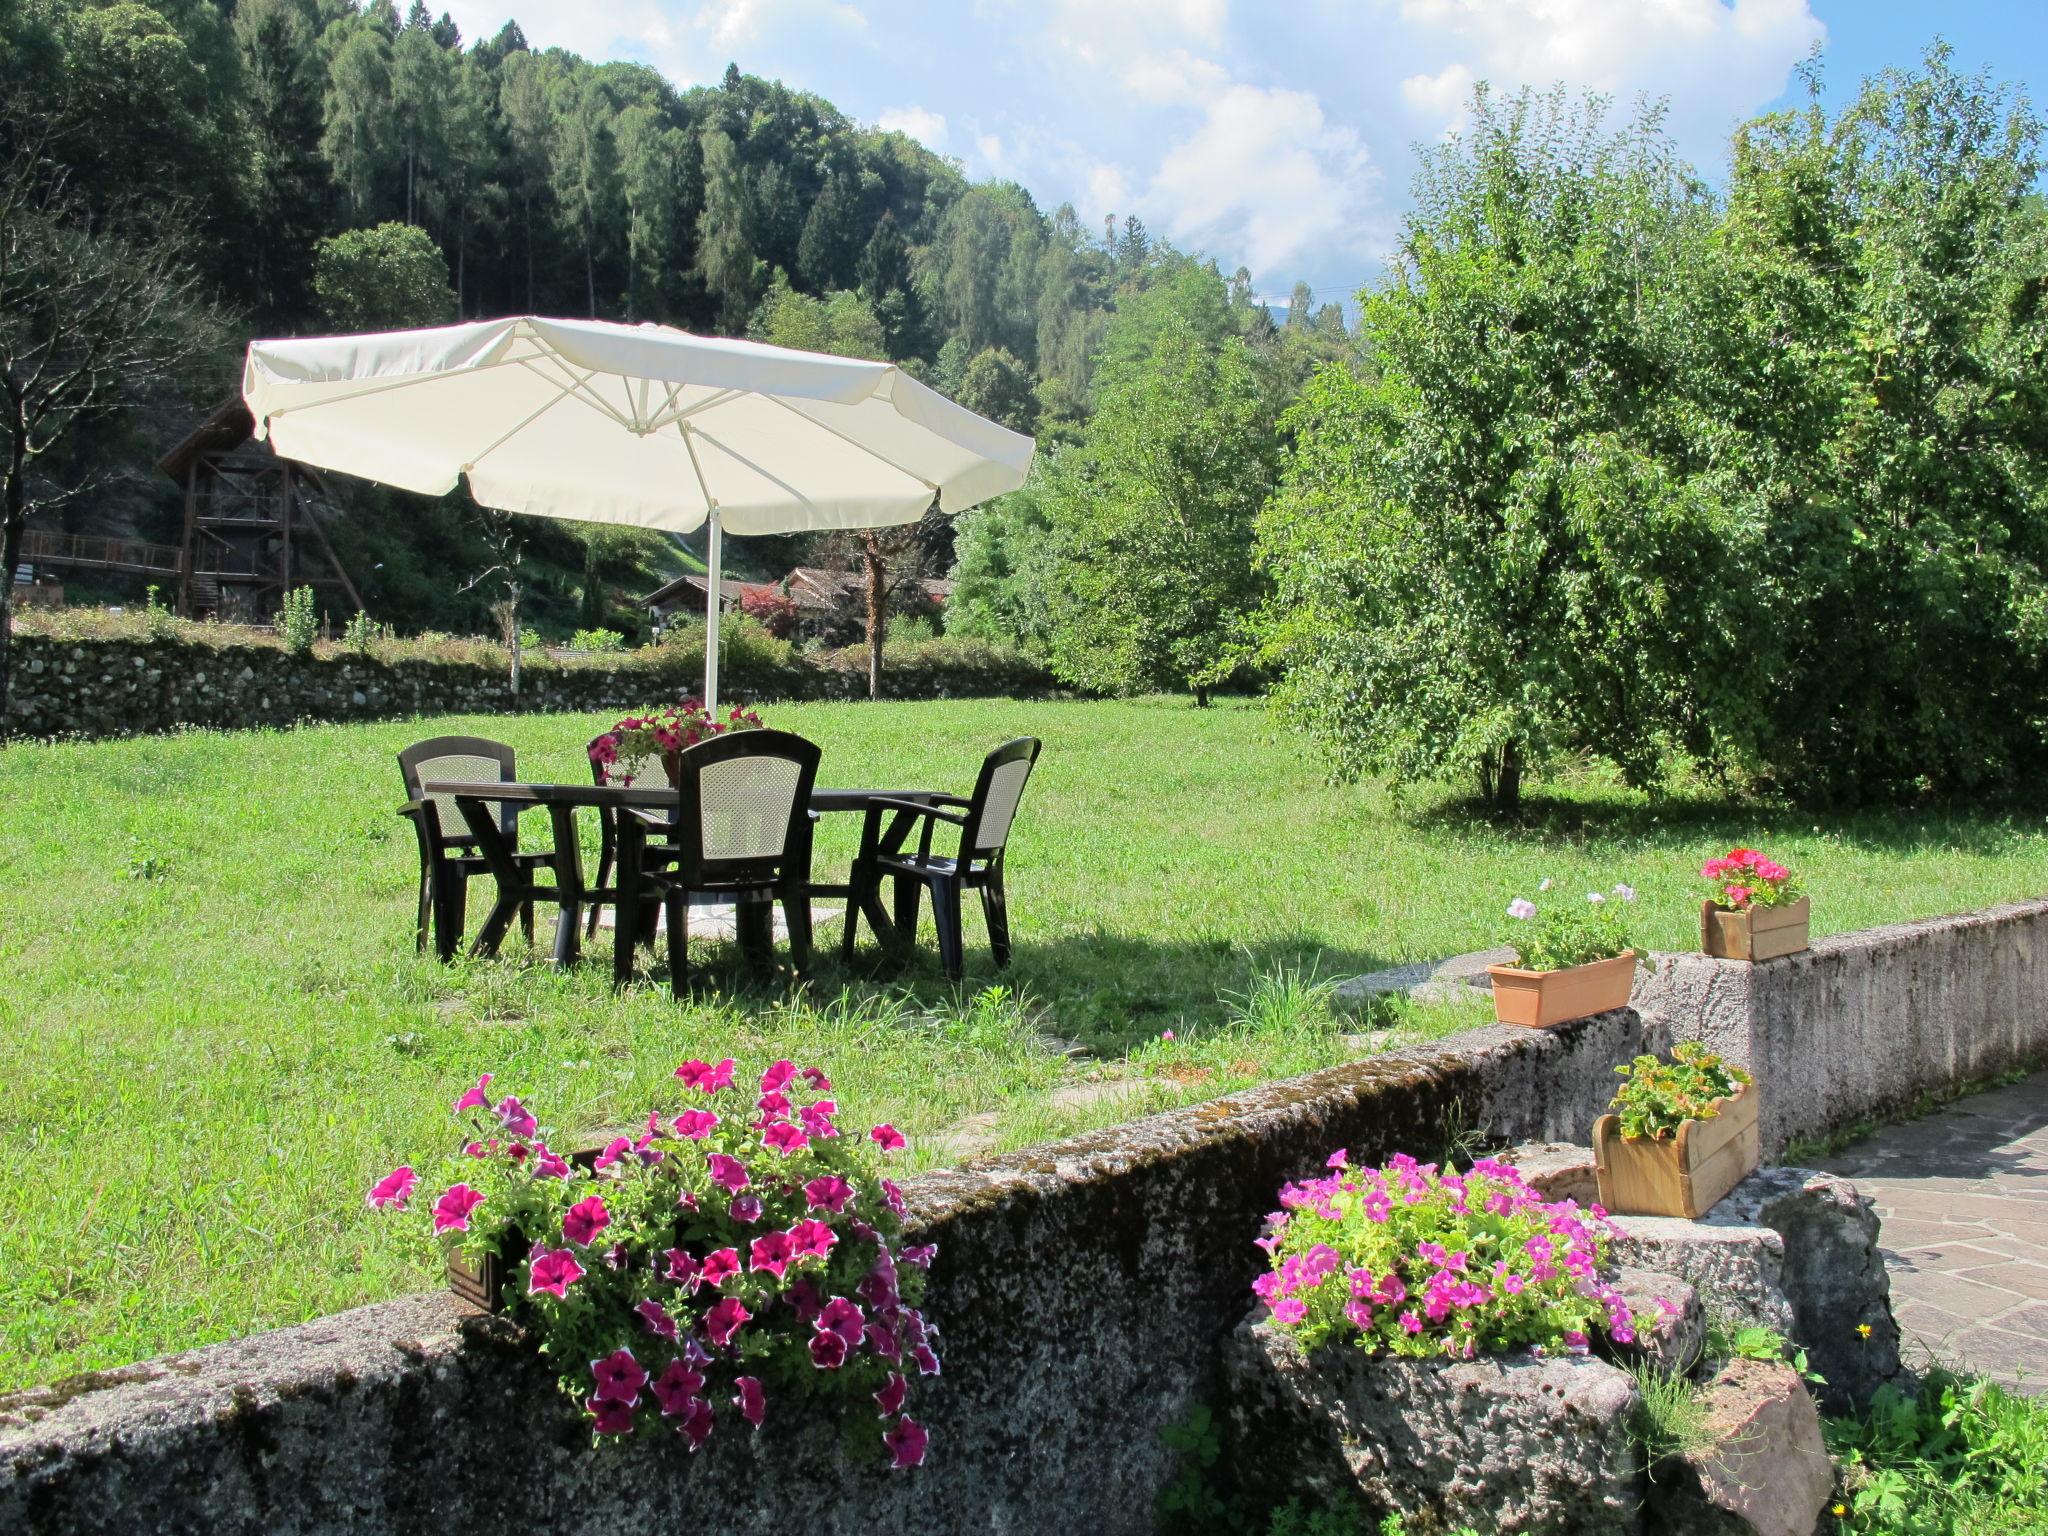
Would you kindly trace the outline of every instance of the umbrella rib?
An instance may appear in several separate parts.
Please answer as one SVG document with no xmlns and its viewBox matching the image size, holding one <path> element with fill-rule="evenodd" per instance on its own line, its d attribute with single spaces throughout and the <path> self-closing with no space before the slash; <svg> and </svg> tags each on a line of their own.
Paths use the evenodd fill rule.
<svg viewBox="0 0 2048 1536">
<path fill-rule="evenodd" d="M 940 488 L 935 482 L 838 430 L 800 410 L 782 398 L 771 394 L 760 394 L 760 398 L 767 400 L 814 426 L 840 439 L 878 462 L 916 481 L 936 494 Z"/>
<path fill-rule="evenodd" d="M 514 365 L 526 365 L 533 361 L 533 356 L 503 358 L 458 369 L 421 374 L 411 374 L 366 385 L 361 388 L 323 397 L 298 406 L 279 407 L 266 413 L 266 419 L 275 419 L 299 411 L 313 409 L 388 392 L 397 389 L 419 386 L 441 380 L 455 379 Z"/>
<path fill-rule="evenodd" d="M 675 425 L 727 401 L 735 396 L 746 392 L 731 388 L 722 388 L 704 400 L 678 410 L 674 409 L 675 401 L 683 386 L 675 385 L 668 390 L 663 412 L 647 424 L 647 429 L 650 433 L 670 425 Z"/>
<path fill-rule="evenodd" d="M 556 395 L 538 407 L 526 417 L 505 432 L 462 466 L 464 473 L 471 473 L 482 460 L 573 393 L 571 387 L 561 387 Z"/>
<path fill-rule="evenodd" d="M 698 463 L 693 438 L 701 436 L 719 448 L 735 461 L 758 474 L 770 483 L 788 492 L 794 501 L 808 507 L 814 505 L 813 499 L 799 488 L 714 436 L 704 432 L 701 427 L 685 427 L 682 434 L 693 464 L 697 470 L 700 487 L 704 486 L 702 471 Z M 715 510 L 717 503 L 711 500 L 710 504 Z M 705 492 L 709 500 L 708 487 Z"/>
<path fill-rule="evenodd" d="M 587 387 L 590 380 L 598 375 L 600 370 L 590 369 L 577 378 L 573 370 L 555 358 L 545 355 L 539 358 L 523 360 L 531 373 L 549 383 L 556 382 L 538 369 L 534 363 L 553 363 L 570 382 L 561 386 L 565 395 L 572 394 L 628 431 L 634 430 L 634 423 L 621 415 L 595 391 Z"/>
</svg>

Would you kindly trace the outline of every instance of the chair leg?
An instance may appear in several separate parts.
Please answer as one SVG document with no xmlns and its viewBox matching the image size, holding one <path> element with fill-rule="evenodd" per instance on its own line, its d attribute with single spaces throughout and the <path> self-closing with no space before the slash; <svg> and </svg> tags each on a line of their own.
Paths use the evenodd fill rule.
<svg viewBox="0 0 2048 1536">
<path fill-rule="evenodd" d="M 434 887 L 430 869 L 423 867 L 419 882 L 416 936 L 416 950 L 423 955 L 428 945 L 434 911 Z"/>
<path fill-rule="evenodd" d="M 614 851 L 608 839 L 601 848 L 595 884 L 596 888 L 604 888 L 609 882 L 614 860 Z M 586 938 L 595 939 L 603 903 L 592 901 L 586 924 Z"/>
<path fill-rule="evenodd" d="M 535 943 L 535 923 L 533 902 L 529 900 L 522 903 L 520 910 L 520 922 L 524 939 L 528 950 L 533 950 Z"/>
<path fill-rule="evenodd" d="M 679 886 L 670 886 L 665 893 L 664 901 L 667 949 L 673 996 L 680 1000 L 685 994 L 688 979 L 687 964 L 687 925 L 688 893 Z"/>
<path fill-rule="evenodd" d="M 994 965 L 999 969 L 1007 967 L 1011 957 L 1011 944 L 1005 891 L 998 875 L 982 887 L 981 896 Z"/>
<path fill-rule="evenodd" d="M 782 902 L 788 933 L 792 967 L 801 976 L 809 970 L 812 946 L 812 920 L 809 894 L 801 889 L 784 894 Z"/>
<path fill-rule="evenodd" d="M 922 882 L 910 876 L 898 875 L 895 880 L 894 903 L 894 920 L 899 938 L 906 949 L 914 949 L 917 933 Z"/>
<path fill-rule="evenodd" d="M 861 914 L 867 879 L 860 866 L 856 864 L 850 874 L 845 908 L 842 921 L 841 955 L 843 964 L 851 965 L 854 959 L 859 919 Z"/>
<path fill-rule="evenodd" d="M 460 946 L 465 924 L 467 875 L 465 871 L 444 869 L 436 875 L 434 923 L 437 956 L 444 963 L 452 962 Z"/>
<path fill-rule="evenodd" d="M 964 952 L 962 938 L 962 887 L 958 881 L 941 877 L 931 880 L 931 890 L 942 969 L 949 980 L 959 981 L 964 973 Z"/>
</svg>

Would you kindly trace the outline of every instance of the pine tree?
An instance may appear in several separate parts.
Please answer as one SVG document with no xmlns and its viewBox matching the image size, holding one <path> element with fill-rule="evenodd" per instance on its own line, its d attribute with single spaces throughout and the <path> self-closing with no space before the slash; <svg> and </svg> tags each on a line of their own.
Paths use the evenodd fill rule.
<svg viewBox="0 0 2048 1536">
<path fill-rule="evenodd" d="M 258 307 L 267 322 L 275 323 L 303 313 L 311 300 L 312 247 L 323 226 L 328 191 L 326 170 L 319 155 L 322 134 L 320 70 L 311 21 L 301 0 L 241 0 L 231 24 L 241 63 L 250 132 L 256 200 L 254 237 L 249 243 Z"/>
<path fill-rule="evenodd" d="M 391 44 L 380 27 L 367 19 L 351 27 L 331 62 L 324 102 L 324 128 L 320 145 L 335 183 L 345 191 L 352 220 L 360 222 L 380 212 L 379 190 L 396 135 L 391 96 Z"/>
<path fill-rule="evenodd" d="M 728 335 L 738 332 L 745 324 L 767 275 L 765 265 L 756 255 L 752 238 L 753 210 L 749 191 L 733 140 L 720 129 L 708 129 L 702 136 L 704 171 L 704 202 L 697 226 L 697 270 L 719 306 L 719 321 Z M 735 70 L 728 70 L 728 89 L 737 78 Z"/>
</svg>

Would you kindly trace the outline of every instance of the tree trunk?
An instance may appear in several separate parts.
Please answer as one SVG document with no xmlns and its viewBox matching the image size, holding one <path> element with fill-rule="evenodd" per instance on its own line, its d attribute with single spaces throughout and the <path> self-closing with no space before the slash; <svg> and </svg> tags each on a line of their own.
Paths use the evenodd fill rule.
<svg viewBox="0 0 2048 1536">
<path fill-rule="evenodd" d="M 886 626 L 886 598 L 884 584 L 886 570 L 877 534 L 868 530 L 863 536 L 863 559 L 866 581 L 866 620 L 869 655 L 869 696 L 872 702 L 880 699 L 881 662 Z"/>
<path fill-rule="evenodd" d="M 1195 707 L 1200 708 L 1209 708 L 1209 691 L 1206 685 L 1196 683 L 1192 688 Z"/>
<path fill-rule="evenodd" d="M 1511 814 L 1520 810 L 1520 795 L 1523 771 L 1518 742 L 1510 738 L 1499 749 L 1485 753 L 1478 762 L 1478 775 L 1481 798 L 1493 811 Z"/>
<path fill-rule="evenodd" d="M 594 260 L 591 245 L 586 241 L 586 280 L 589 318 L 597 319 L 594 280 Z"/>
<path fill-rule="evenodd" d="M 26 430 L 14 436 L 15 446 L 5 478 L 4 509 L 0 509 L 0 738 L 6 737 L 11 671 L 11 633 L 14 605 L 14 571 L 19 563 L 26 519 L 25 465 L 21 449 Z"/>
</svg>

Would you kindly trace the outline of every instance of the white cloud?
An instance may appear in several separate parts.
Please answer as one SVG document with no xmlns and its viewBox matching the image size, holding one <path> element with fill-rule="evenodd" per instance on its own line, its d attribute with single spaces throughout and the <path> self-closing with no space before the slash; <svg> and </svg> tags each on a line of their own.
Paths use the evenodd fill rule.
<svg viewBox="0 0 2048 1536">
<path fill-rule="evenodd" d="M 1454 63 L 1434 74 L 1418 74 L 1404 79 L 1401 84 L 1403 98 L 1418 114 L 1442 122 L 1447 128 L 1460 122 L 1473 82 L 1472 72 L 1464 64 Z"/>
<path fill-rule="evenodd" d="M 1242 259 L 1255 273 L 1270 272 L 1355 230 L 1357 210 L 1378 179 L 1365 146 L 1352 129 L 1329 121 L 1314 94 L 1290 89 L 1266 89 L 1240 83 L 1229 85 L 1208 102 L 1199 127 L 1167 152 L 1145 193 L 1145 206 L 1162 218 L 1175 241 L 1205 245 Z"/>
<path fill-rule="evenodd" d="M 1224 88 L 1230 82 L 1227 72 L 1213 61 L 1193 55 L 1182 48 L 1167 53 L 1139 55 L 1125 70 L 1124 83 L 1133 96 L 1146 103 L 1164 105 L 1200 102 Z"/>
<path fill-rule="evenodd" d="M 866 18 L 858 7 L 843 0 L 705 0 L 694 16 L 695 26 L 708 33 L 714 46 L 729 47 L 752 43 L 784 20 L 824 18 L 858 31 L 866 27 Z"/>
<path fill-rule="evenodd" d="M 587 0 L 520 0 L 515 17 L 533 48 L 564 47 L 596 61 L 625 56 L 653 64 L 681 86 L 716 76 L 735 50 L 800 24 L 824 23 L 849 31 L 865 31 L 867 16 L 852 0 L 623 0 L 594 5 Z M 494 36 L 511 11 L 505 0 L 446 0 L 445 7 L 469 40 Z"/>
<path fill-rule="evenodd" d="M 942 115 L 917 106 L 887 109 L 877 117 L 877 126 L 888 132 L 900 132 L 937 152 L 943 152 L 948 132 L 947 119 Z"/>
<path fill-rule="evenodd" d="M 1415 75 L 1403 82 L 1403 96 L 1417 112 L 1438 119 L 1450 80 L 1483 78 L 1500 87 L 1567 85 L 1630 97 L 1640 93 L 1670 97 L 1674 132 L 1696 158 L 1717 153 L 1721 137 L 1735 120 L 1780 95 L 1790 69 L 1827 31 L 1805 0 L 1399 0 L 1398 11 L 1412 42 L 1448 61 L 1436 72 Z"/>
<path fill-rule="evenodd" d="M 1006 158 L 1005 146 L 1001 137 L 993 133 L 984 132 L 976 135 L 975 148 L 981 159 L 992 168 L 1002 168 Z"/>
<path fill-rule="evenodd" d="M 1222 44 L 1230 0 L 1055 0 L 1050 21 L 1050 35 L 1059 46 L 1090 65 L 1106 65 L 1169 42 L 1186 40 L 1214 49 Z"/>
<path fill-rule="evenodd" d="M 1122 169 L 1112 164 L 1099 162 L 1089 166 L 1086 174 L 1084 206 L 1080 211 L 1092 221 L 1127 210 L 1131 205 L 1129 183 Z"/>
</svg>

